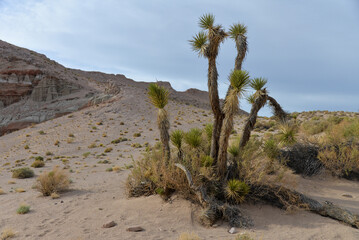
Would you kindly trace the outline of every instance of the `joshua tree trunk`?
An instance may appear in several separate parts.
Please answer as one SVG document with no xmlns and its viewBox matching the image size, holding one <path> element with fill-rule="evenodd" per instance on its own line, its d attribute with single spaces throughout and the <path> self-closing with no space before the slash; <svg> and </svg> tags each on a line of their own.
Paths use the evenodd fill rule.
<svg viewBox="0 0 359 240">
<path fill-rule="evenodd" d="M 229 139 L 231 133 L 233 129 L 233 121 L 234 113 L 228 113 L 226 112 L 224 116 L 223 124 L 221 132 L 219 145 L 218 162 L 218 170 L 221 177 L 225 176 L 227 165 L 227 151 Z M 243 61 L 245 57 L 247 50 L 247 41 L 245 36 L 237 36 L 236 41 L 237 55 L 235 61 L 235 65 L 234 70 L 241 70 Z M 229 96 L 230 91 L 231 91 L 233 86 L 229 85 L 226 95 L 226 101 Z"/>
<path fill-rule="evenodd" d="M 246 122 L 245 126 L 243 130 L 242 136 L 239 147 L 241 150 L 247 144 L 250 138 L 251 131 L 253 130 L 257 119 L 257 115 L 260 109 L 266 104 L 267 98 L 268 97 L 266 93 L 267 92 L 262 92 L 256 99 L 252 106 L 250 114 Z"/>
<path fill-rule="evenodd" d="M 231 134 L 233 127 L 233 119 L 234 113 L 226 113 L 225 117 L 223 121 L 222 132 L 221 130 L 220 140 L 219 144 L 220 144 L 218 156 L 218 165 L 217 163 L 219 176 L 222 180 L 226 175 L 227 167 L 227 152 L 230 134 Z"/>
<path fill-rule="evenodd" d="M 163 149 L 162 153 L 162 157 L 165 161 L 166 166 L 169 162 L 170 158 L 170 147 L 169 142 L 170 138 L 169 134 L 170 122 L 169 124 L 168 116 L 166 110 L 162 109 L 159 109 L 158 114 L 158 120 L 157 118 L 158 125 L 160 132 L 160 137 L 162 144 L 162 149 Z"/>
<path fill-rule="evenodd" d="M 273 109 L 274 113 L 275 116 L 279 118 L 280 121 L 285 122 L 287 119 L 287 114 L 282 108 L 280 105 L 273 97 L 269 96 L 267 97 L 270 105 Z"/>
<path fill-rule="evenodd" d="M 209 97 L 213 113 L 214 113 L 214 120 L 212 136 L 211 143 L 211 149 L 210 156 L 214 159 L 214 163 L 218 162 L 217 161 L 219 146 L 219 142 L 221 131 L 224 115 L 221 109 L 218 93 L 218 82 L 217 84 L 218 75 L 216 66 L 216 62 L 215 58 L 209 58 L 208 79 L 208 81 Z"/>
<path fill-rule="evenodd" d="M 242 68 L 242 64 L 246 54 L 247 50 L 247 40 L 245 36 L 238 36 L 236 40 L 237 55 L 235 61 L 235 66 L 234 70 L 241 70 Z"/>
</svg>

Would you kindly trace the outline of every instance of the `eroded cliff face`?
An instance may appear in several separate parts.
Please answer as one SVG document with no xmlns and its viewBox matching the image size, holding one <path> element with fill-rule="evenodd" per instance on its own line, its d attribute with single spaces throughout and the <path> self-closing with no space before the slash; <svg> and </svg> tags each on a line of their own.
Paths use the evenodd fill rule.
<svg viewBox="0 0 359 240">
<path fill-rule="evenodd" d="M 80 77 L 75 73 L 59 64 L 49 59 L 44 55 L 22 48 L 7 43 L 0 40 L 0 136 L 4 134 L 27 126 L 34 123 L 37 123 L 51 119 L 63 114 L 75 111 L 84 106 L 90 101 L 91 94 L 96 92 L 96 88 L 88 86 L 88 80 L 84 77 Z"/>
</svg>

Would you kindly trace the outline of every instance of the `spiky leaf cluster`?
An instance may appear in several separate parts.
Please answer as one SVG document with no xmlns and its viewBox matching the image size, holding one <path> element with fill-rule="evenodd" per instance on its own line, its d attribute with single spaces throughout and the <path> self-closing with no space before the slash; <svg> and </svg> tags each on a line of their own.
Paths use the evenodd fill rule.
<svg viewBox="0 0 359 240">
<path fill-rule="evenodd" d="M 208 45 L 208 40 L 207 35 L 203 32 L 201 31 L 194 36 L 192 40 L 189 40 L 190 44 L 191 44 L 192 48 L 193 51 L 198 52 L 199 57 L 200 56 L 203 56 L 205 52 L 205 50 Z"/>
<path fill-rule="evenodd" d="M 173 145 L 177 147 L 177 149 L 181 149 L 184 135 L 184 132 L 181 130 L 176 130 L 172 132 L 170 138 Z"/>
<path fill-rule="evenodd" d="M 250 87 L 257 91 L 258 91 L 262 90 L 266 83 L 267 83 L 267 79 L 263 78 L 255 78 L 253 79 L 252 79 L 250 83 Z"/>
<path fill-rule="evenodd" d="M 248 86 L 250 83 L 250 77 L 248 72 L 243 70 L 233 70 L 230 76 L 230 83 L 234 91 L 238 94 L 242 94 L 246 91 Z M 240 95 L 239 97 L 241 97 Z"/>
<path fill-rule="evenodd" d="M 250 189 L 250 187 L 245 183 L 244 182 L 237 179 L 232 179 L 228 181 L 226 188 L 226 195 L 228 199 L 234 200 L 239 203 L 244 201 L 245 200 L 245 196 L 249 193 Z"/>
<path fill-rule="evenodd" d="M 231 25 L 230 29 L 229 30 L 230 37 L 233 39 L 237 39 L 237 37 L 241 35 L 245 35 L 247 32 L 247 27 L 245 25 L 238 23 L 236 24 Z"/>
<path fill-rule="evenodd" d="M 156 107 L 160 109 L 162 109 L 167 105 L 168 101 L 169 92 L 163 87 L 155 83 L 150 83 L 148 89 L 148 96 L 152 104 Z"/>
<path fill-rule="evenodd" d="M 199 21 L 199 25 L 202 29 L 207 30 L 211 29 L 212 27 L 213 29 L 215 18 L 213 14 L 204 14 L 204 15 L 200 17 Z"/>
</svg>

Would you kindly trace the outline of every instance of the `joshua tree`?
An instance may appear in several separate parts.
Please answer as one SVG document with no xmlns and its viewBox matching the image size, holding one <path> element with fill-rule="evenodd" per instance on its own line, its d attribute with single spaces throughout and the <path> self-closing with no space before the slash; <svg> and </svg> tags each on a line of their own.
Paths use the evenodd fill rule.
<svg viewBox="0 0 359 240">
<path fill-rule="evenodd" d="M 163 151 L 162 152 L 162 156 L 167 165 L 170 159 L 170 147 L 169 142 L 170 138 L 169 133 L 170 124 L 168 118 L 168 112 L 163 108 L 167 105 L 169 92 L 163 87 L 159 86 L 154 83 L 150 83 L 148 89 L 148 96 L 152 104 L 158 109 L 157 122 L 160 133 L 160 136 L 162 144 Z"/>
<path fill-rule="evenodd" d="M 211 142 L 211 151 L 210 155 L 215 161 L 218 156 L 219 145 L 219 141 L 223 119 L 224 115 L 221 109 L 218 93 L 218 74 L 216 64 L 216 58 L 217 58 L 220 45 L 225 39 L 228 35 L 224 30 L 221 25 L 214 25 L 215 17 L 211 14 L 204 14 L 200 19 L 199 26 L 204 30 L 195 35 L 191 41 L 192 47 L 194 51 L 198 52 L 199 56 L 202 56 L 208 59 L 208 82 L 209 96 L 212 109 L 214 116 L 214 120 L 212 137 Z"/>
<path fill-rule="evenodd" d="M 225 174 L 227 162 L 227 151 L 229 138 L 230 134 L 233 129 L 233 117 L 234 113 L 238 111 L 238 103 L 237 108 L 234 112 L 229 113 L 225 105 L 223 110 L 225 115 L 223 124 L 224 126 L 221 130 L 220 143 L 219 147 L 218 162 L 218 166 L 219 174 L 223 177 Z M 237 54 L 235 61 L 235 65 L 234 70 L 237 71 L 242 69 L 242 63 L 246 55 L 248 48 L 247 39 L 246 34 L 247 30 L 246 26 L 239 23 L 232 25 L 229 30 L 229 36 L 234 40 L 236 44 Z M 228 98 L 234 98 L 229 95 L 233 92 L 233 87 L 231 83 L 228 88 L 225 100 L 225 103 L 233 101 Z M 229 116 L 226 115 L 229 114 Z"/>
<path fill-rule="evenodd" d="M 251 81 L 250 86 L 256 91 L 250 99 L 254 102 L 252 102 L 252 107 L 244 128 L 243 130 L 242 137 L 239 146 L 240 150 L 241 149 L 246 145 L 249 140 L 251 132 L 253 129 L 256 122 L 258 113 L 261 108 L 265 105 L 268 98 L 266 88 L 263 88 L 264 86 L 267 82 L 267 80 L 263 78 L 256 78 Z"/>
<path fill-rule="evenodd" d="M 222 178 L 226 175 L 227 165 L 227 151 L 229 138 L 231 133 L 233 129 L 233 121 L 234 115 L 238 112 L 239 106 L 239 98 L 241 98 L 248 85 L 250 82 L 249 78 L 249 73 L 245 71 L 239 70 L 235 70 L 231 73 L 230 78 L 230 85 L 231 87 L 228 92 L 223 109 L 225 116 L 223 123 L 220 139 L 218 159 L 218 172 L 220 177 Z"/>
</svg>

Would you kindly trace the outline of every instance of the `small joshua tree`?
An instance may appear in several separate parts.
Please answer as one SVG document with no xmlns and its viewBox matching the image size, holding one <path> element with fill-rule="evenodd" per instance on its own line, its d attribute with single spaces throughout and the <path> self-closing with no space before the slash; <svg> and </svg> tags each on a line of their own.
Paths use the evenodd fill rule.
<svg viewBox="0 0 359 240">
<path fill-rule="evenodd" d="M 163 156 L 162 156 L 165 162 L 168 163 L 170 159 L 170 150 L 169 139 L 170 141 L 169 131 L 170 125 L 167 111 L 164 109 L 168 102 L 168 100 L 169 92 L 163 87 L 157 85 L 159 84 L 151 83 L 148 88 L 148 96 L 152 104 L 157 108 L 158 108 L 157 118 L 157 122 L 160 133 L 160 137 L 162 145 L 163 151 Z"/>
</svg>

